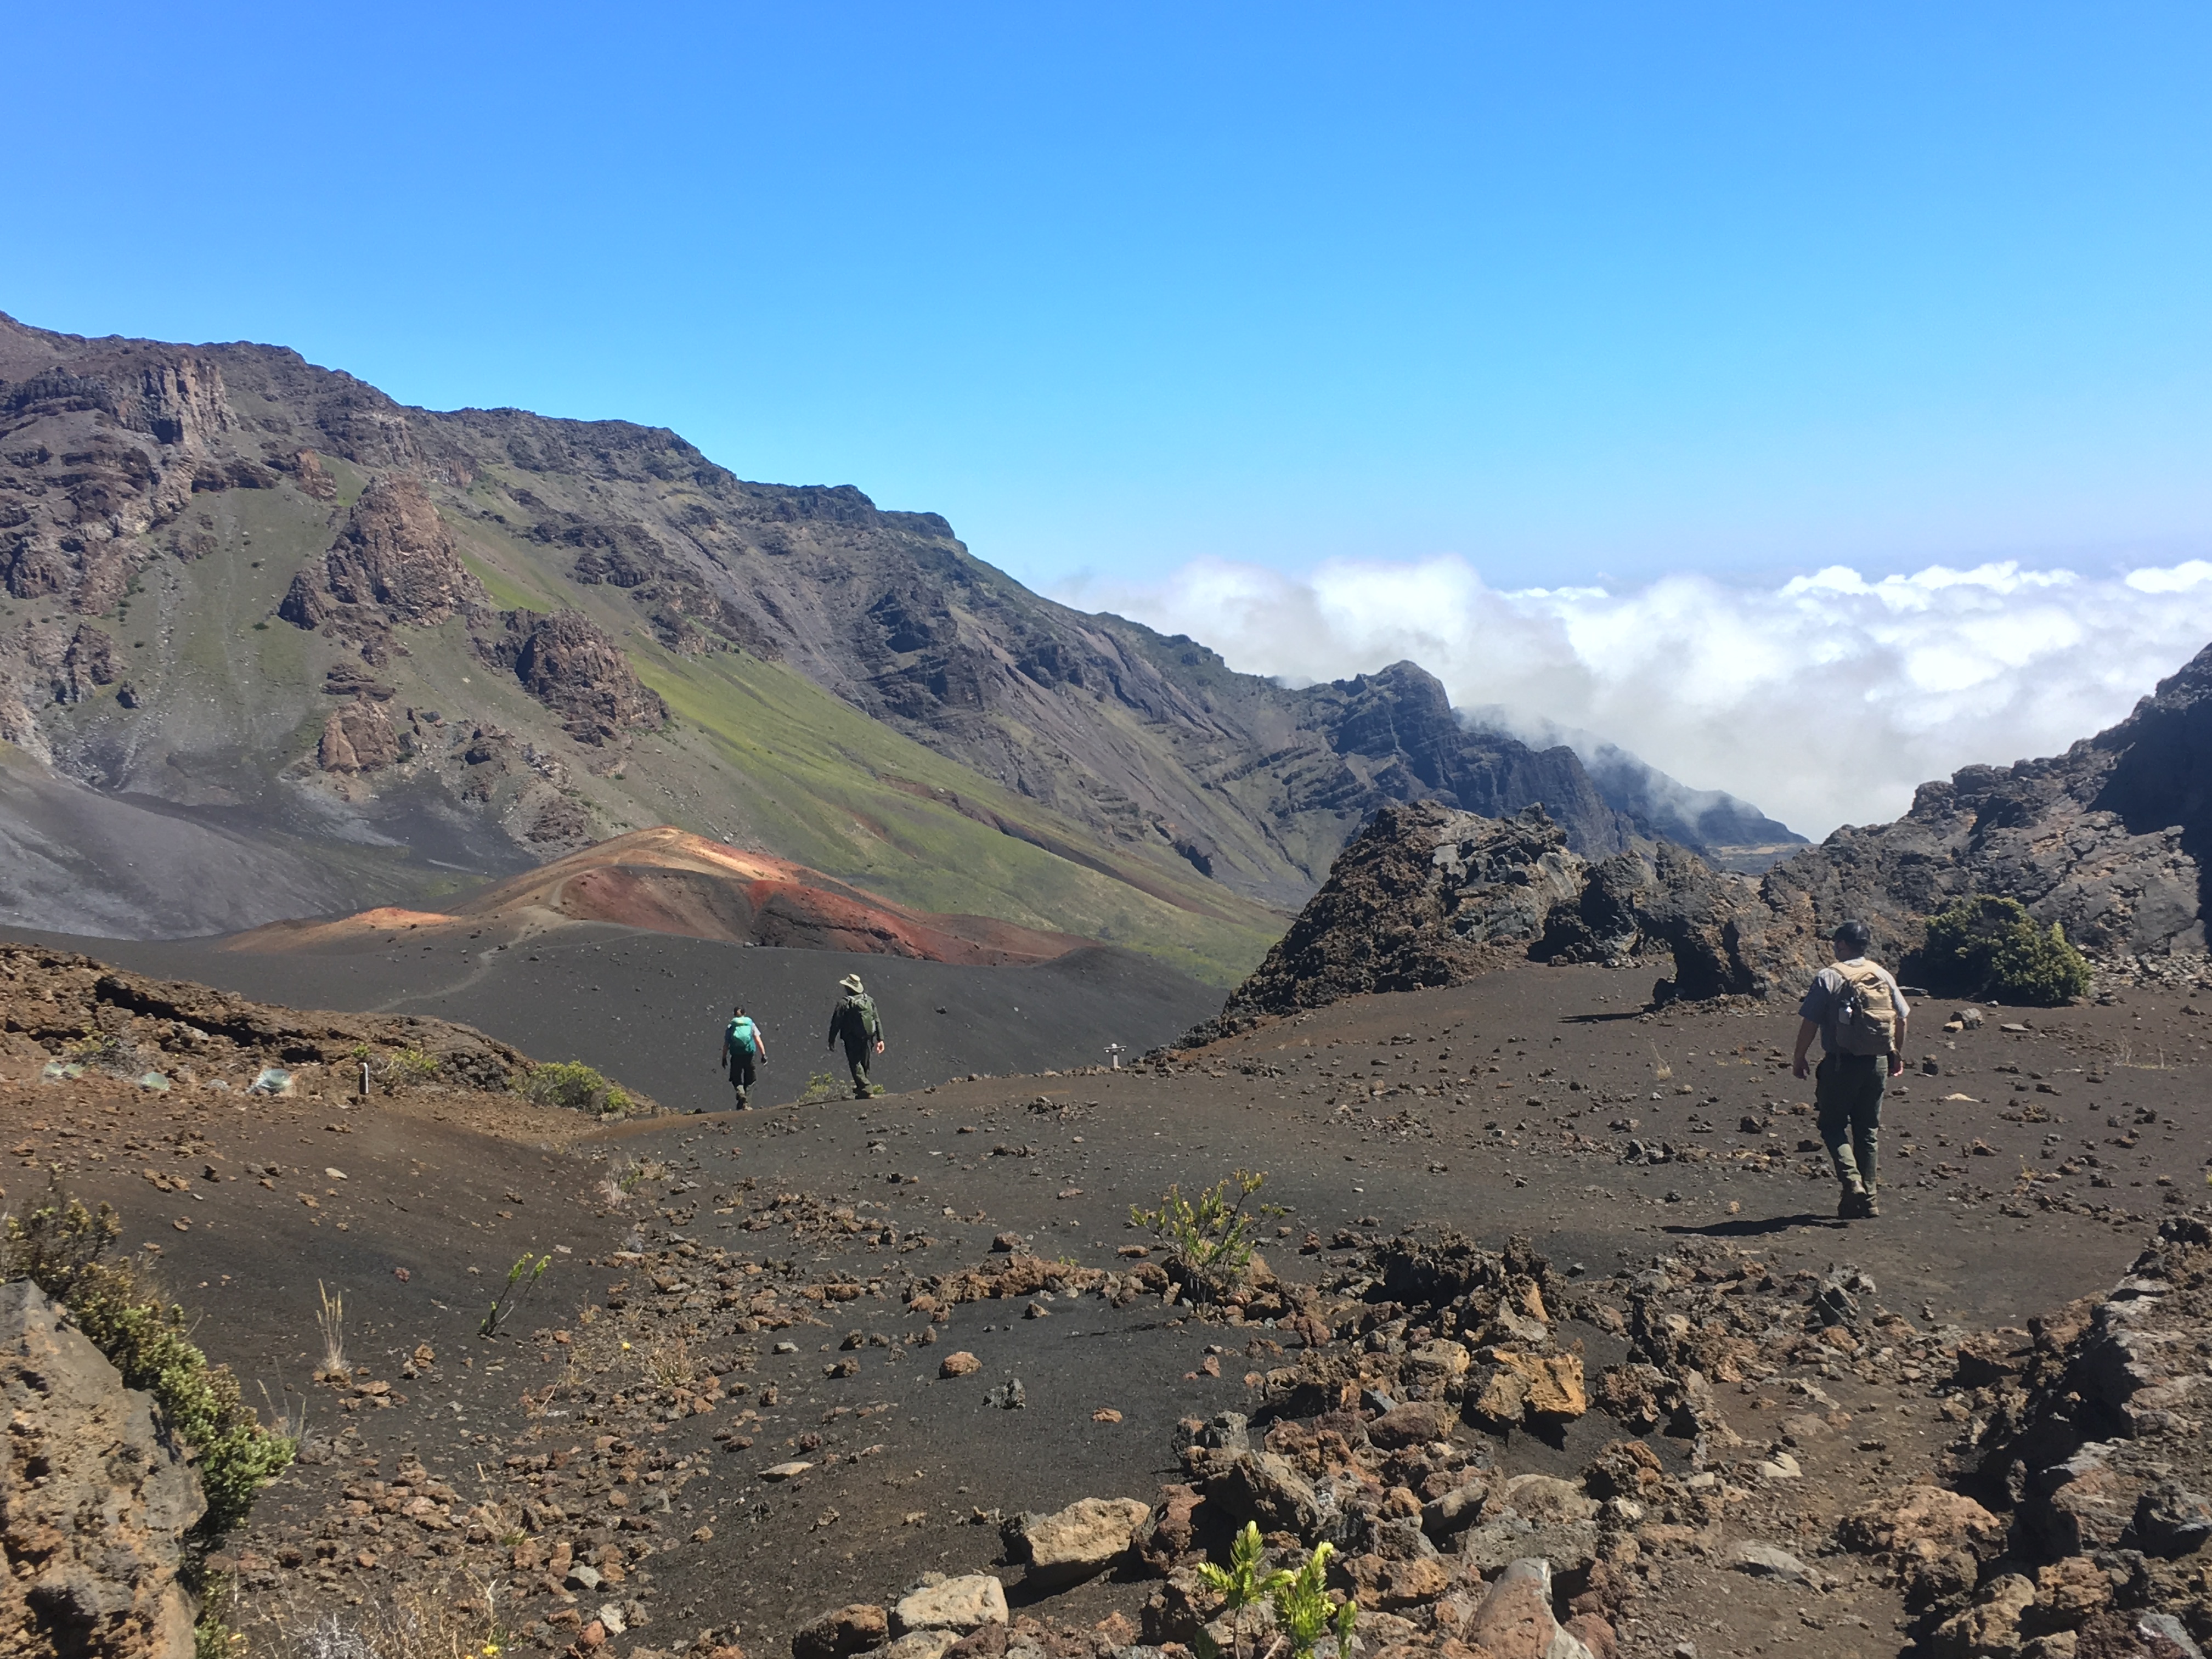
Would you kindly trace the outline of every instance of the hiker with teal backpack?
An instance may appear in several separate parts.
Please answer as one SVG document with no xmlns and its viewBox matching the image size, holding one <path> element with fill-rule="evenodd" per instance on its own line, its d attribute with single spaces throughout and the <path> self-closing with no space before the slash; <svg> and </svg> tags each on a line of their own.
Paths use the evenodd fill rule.
<svg viewBox="0 0 2212 1659">
<path fill-rule="evenodd" d="M 757 1063 L 765 1060 L 764 1039 L 756 1023 L 747 1015 L 742 1005 L 734 1006 L 723 1039 L 723 1059 L 733 1089 L 737 1109 L 749 1109 L 748 1091 L 756 1080 Z"/>
<path fill-rule="evenodd" d="M 835 1006 L 824 1048 L 832 1047 L 842 1039 L 853 1081 L 855 1098 L 866 1098 L 881 1089 L 870 1082 L 869 1067 L 872 1057 L 884 1053 L 883 1027 L 876 1006 L 857 975 L 848 975 L 838 982 L 846 995 Z"/>
</svg>

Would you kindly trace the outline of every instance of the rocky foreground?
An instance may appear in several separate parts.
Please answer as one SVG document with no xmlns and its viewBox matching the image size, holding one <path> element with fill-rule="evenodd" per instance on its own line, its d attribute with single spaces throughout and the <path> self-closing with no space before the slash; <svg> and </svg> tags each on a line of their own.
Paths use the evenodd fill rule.
<svg viewBox="0 0 2212 1659">
<path fill-rule="evenodd" d="M 222 1090 L 260 1050 L 150 1089 L 131 1075 L 43 1060 L 121 1018 L 143 1053 L 166 1013 L 124 1012 L 81 965 L 15 963 L 0 1096 L 12 1209 L 55 1180 L 125 1212 L 125 1248 L 160 1258 L 203 1343 L 260 1386 L 302 1433 L 301 1458 L 211 1557 L 216 1609 L 251 1652 L 299 1653 L 323 1630 L 395 1656 L 495 1643 L 574 1655 L 1115 1654 L 1234 1638 L 1196 1568 L 1250 1519 L 1283 1563 L 1328 1541 L 1366 1655 L 1751 1653 L 2173 1654 L 2212 1632 L 2204 1571 L 2211 1473 L 2195 1419 L 2212 1233 L 2190 1202 L 2203 1136 L 2194 1005 L 2143 992 L 2109 1006 L 1959 1023 L 1893 1103 L 1882 1221 L 1844 1226 L 1778 1054 L 1784 1026 L 1749 1006 L 1646 1013 L 1603 969 L 1512 969 L 1449 989 L 1353 999 L 1175 1063 L 1111 1073 L 961 1081 L 879 1101 L 607 1126 L 441 1076 L 359 1103 L 306 1062 L 289 1097 Z M 1270 1168 L 1265 1262 L 1241 1288 L 1207 1295 L 1127 1212 L 1240 1166 Z M 517 1255 L 551 1263 L 536 1297 L 488 1335 L 484 1311 Z M 11 1568 L 25 1583 L 64 1559 L 10 1510 Z M 345 1296 L 340 1356 L 315 1331 L 318 1286 Z M 1245 1650 L 1264 1644 L 1265 1612 L 1243 1616 Z"/>
</svg>

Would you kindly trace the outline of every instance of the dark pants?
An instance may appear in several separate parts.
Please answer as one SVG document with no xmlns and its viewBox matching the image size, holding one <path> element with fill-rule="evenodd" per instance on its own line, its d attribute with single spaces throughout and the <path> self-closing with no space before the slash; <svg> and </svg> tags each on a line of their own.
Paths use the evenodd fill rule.
<svg viewBox="0 0 2212 1659">
<path fill-rule="evenodd" d="M 1846 1185 L 1856 1182 L 1870 1194 L 1875 1189 L 1880 1118 L 1889 1057 L 1829 1054 L 1817 1066 L 1815 1095 L 1819 1133 L 1831 1156 L 1838 1181 Z"/>
<path fill-rule="evenodd" d="M 848 1042 L 844 1046 L 845 1056 L 851 1073 L 855 1098 L 867 1098 L 872 1094 L 872 1087 L 869 1076 L 870 1061 L 872 1056 L 872 1044 L 864 1042 L 857 1046 Z"/>
<path fill-rule="evenodd" d="M 736 1104 L 741 1108 L 748 1104 L 748 1091 L 757 1079 L 756 1059 L 753 1055 L 739 1053 L 731 1054 L 729 1073 L 733 1090 Z"/>
</svg>

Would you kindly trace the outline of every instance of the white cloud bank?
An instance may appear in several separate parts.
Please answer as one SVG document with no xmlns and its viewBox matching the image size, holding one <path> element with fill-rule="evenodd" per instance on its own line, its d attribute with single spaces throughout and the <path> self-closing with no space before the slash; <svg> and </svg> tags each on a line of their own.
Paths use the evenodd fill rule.
<svg viewBox="0 0 2212 1659">
<path fill-rule="evenodd" d="M 1491 589 L 1463 559 L 1443 557 L 1408 565 L 1334 562 L 1300 579 L 1249 565 L 1199 561 L 1158 585 L 1135 587 L 1092 577 L 1065 586 L 1056 596 L 1073 605 L 1111 611 L 1212 646 L 1236 668 L 1302 684 L 1346 677 L 1409 658 L 1438 675 L 1457 707 L 1502 706 L 1617 743 L 1695 788 L 1726 788 L 1816 839 L 1840 823 L 1877 823 L 1901 813 L 1917 783 L 1967 764 L 2051 754 L 2122 718 L 2141 696 L 2212 640 L 2212 562 L 2200 560 L 2099 577 L 1999 562 L 1963 570 L 1940 566 L 1871 581 L 1840 565 L 1774 586 L 1747 587 L 1687 574 L 1626 588 Z"/>
</svg>

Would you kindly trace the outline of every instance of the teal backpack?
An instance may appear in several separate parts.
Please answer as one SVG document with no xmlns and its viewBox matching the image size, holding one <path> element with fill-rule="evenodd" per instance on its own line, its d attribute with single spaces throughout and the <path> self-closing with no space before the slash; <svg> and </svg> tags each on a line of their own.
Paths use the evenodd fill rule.
<svg viewBox="0 0 2212 1659">
<path fill-rule="evenodd" d="M 749 1016 L 738 1016 L 731 1020 L 726 1036 L 726 1047 L 730 1053 L 756 1058 L 758 1052 L 755 1023 Z"/>
</svg>

